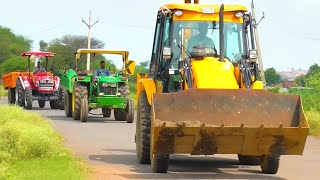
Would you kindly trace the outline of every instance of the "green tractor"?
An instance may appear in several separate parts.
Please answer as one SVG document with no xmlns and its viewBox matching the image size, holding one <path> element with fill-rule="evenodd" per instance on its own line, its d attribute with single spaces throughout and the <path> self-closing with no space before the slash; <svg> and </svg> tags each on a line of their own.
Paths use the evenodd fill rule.
<svg viewBox="0 0 320 180">
<path fill-rule="evenodd" d="M 133 102 L 129 97 L 128 76 L 133 75 L 135 66 L 135 61 L 128 60 L 129 51 L 115 51 L 100 49 L 79 49 L 76 54 L 76 69 L 60 70 L 61 83 L 63 87 L 63 103 L 66 117 L 73 117 L 74 120 L 79 120 L 82 122 L 87 122 L 88 116 L 90 110 L 101 108 L 103 117 L 110 117 L 113 108 L 115 120 L 120 121 L 125 121 L 128 123 L 132 123 L 134 119 L 134 106 Z M 78 68 L 80 63 L 80 57 L 84 54 L 93 54 L 92 64 L 94 68 L 94 59 L 97 54 L 105 54 L 122 55 L 123 65 L 122 69 L 110 75 L 100 75 L 95 73 L 95 69 L 90 70 L 90 63 L 87 62 L 87 70 L 82 70 Z"/>
</svg>

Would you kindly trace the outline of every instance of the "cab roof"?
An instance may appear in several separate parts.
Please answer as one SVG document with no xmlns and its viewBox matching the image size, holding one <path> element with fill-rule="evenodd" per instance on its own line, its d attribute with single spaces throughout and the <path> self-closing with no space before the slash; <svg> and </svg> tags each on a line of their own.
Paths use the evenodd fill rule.
<svg viewBox="0 0 320 180">
<path fill-rule="evenodd" d="M 19 56 L 29 56 L 33 55 L 37 57 L 54 57 L 55 55 L 55 53 L 49 52 L 24 52 Z"/>
<path fill-rule="evenodd" d="M 203 9 L 206 8 L 213 8 L 215 13 L 219 12 L 220 6 L 222 5 L 218 4 L 193 4 L 185 3 L 183 4 L 166 4 L 161 6 L 160 9 L 161 10 L 169 9 L 172 10 L 178 9 L 181 10 L 186 10 L 198 12 L 203 12 Z M 225 4 L 224 7 L 224 12 L 230 12 L 239 11 L 246 12 L 247 10 L 246 6 L 237 4 Z"/>
</svg>

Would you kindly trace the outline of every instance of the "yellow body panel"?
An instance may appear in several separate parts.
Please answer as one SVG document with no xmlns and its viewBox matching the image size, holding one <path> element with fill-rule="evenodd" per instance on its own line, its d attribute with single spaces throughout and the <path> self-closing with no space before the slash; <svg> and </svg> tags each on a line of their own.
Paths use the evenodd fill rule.
<svg viewBox="0 0 320 180">
<path fill-rule="evenodd" d="M 150 78 L 148 78 L 148 74 L 142 74 L 144 75 L 138 74 L 137 75 L 137 88 L 136 86 L 137 102 L 139 99 L 140 93 L 143 91 L 145 91 L 147 96 L 148 102 L 151 106 L 152 98 L 152 94 L 157 92 L 157 90 L 156 85 L 154 80 Z"/>
<path fill-rule="evenodd" d="M 240 87 L 239 86 L 236 79 L 234 75 L 234 67 L 232 63 L 227 60 L 223 61 L 225 62 L 221 62 L 216 58 L 209 57 L 202 60 L 192 60 L 192 68 L 194 81 L 193 86 L 193 88 L 197 88 L 202 89 L 206 88 L 215 89 L 237 89 Z"/>
</svg>

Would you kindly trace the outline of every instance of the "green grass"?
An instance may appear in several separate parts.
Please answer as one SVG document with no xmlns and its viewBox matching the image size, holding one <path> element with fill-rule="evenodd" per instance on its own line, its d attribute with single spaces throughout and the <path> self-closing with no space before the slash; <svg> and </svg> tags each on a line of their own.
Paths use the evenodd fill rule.
<svg viewBox="0 0 320 180">
<path fill-rule="evenodd" d="M 53 130 L 51 124 L 36 113 L 28 112 L 19 107 L 2 105 L 0 108 L 1 119 L 0 117 L 0 179 L 69 179 L 84 179 L 84 174 L 82 168 L 76 159 L 71 156 L 71 152 L 63 146 L 63 137 Z"/>
<path fill-rule="evenodd" d="M 309 110 L 311 111 L 306 111 L 306 114 L 305 112 L 309 125 L 310 128 L 309 133 L 310 135 L 319 136 L 320 136 L 320 114 L 319 112 L 314 110 Z"/>
<path fill-rule="evenodd" d="M 0 97 L 7 96 L 7 90 L 4 90 L 3 86 L 1 84 L 0 87 Z"/>
</svg>

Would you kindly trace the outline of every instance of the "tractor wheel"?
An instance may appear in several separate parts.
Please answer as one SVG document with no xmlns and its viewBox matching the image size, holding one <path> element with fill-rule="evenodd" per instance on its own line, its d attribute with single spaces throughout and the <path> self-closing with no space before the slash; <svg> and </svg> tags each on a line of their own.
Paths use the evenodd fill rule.
<svg viewBox="0 0 320 180">
<path fill-rule="evenodd" d="M 21 83 L 19 79 L 18 79 L 16 84 L 17 92 L 17 97 L 16 95 L 17 100 L 17 104 L 21 107 L 25 107 L 25 90 L 23 88 Z"/>
<path fill-rule="evenodd" d="M 33 103 L 32 94 L 32 90 L 30 88 L 26 88 L 25 91 L 25 109 L 30 110 L 32 109 L 32 101 Z"/>
<path fill-rule="evenodd" d="M 52 100 L 51 99 L 50 104 L 51 109 L 59 109 L 60 107 L 60 101 L 58 100 Z"/>
<path fill-rule="evenodd" d="M 59 108 L 60 110 L 64 110 L 65 107 L 64 106 L 65 92 L 64 94 L 65 90 L 62 88 L 60 88 L 59 93 Z"/>
<path fill-rule="evenodd" d="M 114 116 L 116 121 L 125 121 L 126 120 L 126 116 L 125 111 L 124 109 L 116 108 L 115 108 L 113 112 L 114 112 Z"/>
<path fill-rule="evenodd" d="M 130 99 L 128 99 L 127 102 L 127 106 L 125 111 L 126 113 L 126 119 L 127 123 L 132 123 L 134 120 L 134 105 L 132 100 Z"/>
<path fill-rule="evenodd" d="M 8 104 L 10 105 L 15 104 L 16 99 L 15 92 L 16 94 L 15 89 L 16 88 L 9 88 L 8 91 Z"/>
<path fill-rule="evenodd" d="M 238 154 L 238 158 L 241 165 L 260 165 L 261 157 L 259 156 L 246 156 Z"/>
<path fill-rule="evenodd" d="M 80 121 L 83 122 L 87 122 L 89 110 L 88 112 L 88 101 L 87 97 L 85 97 L 81 100 L 80 115 Z"/>
<path fill-rule="evenodd" d="M 38 104 L 40 108 L 44 108 L 45 106 L 46 101 L 42 100 L 38 100 Z"/>
<path fill-rule="evenodd" d="M 105 117 L 109 118 L 111 115 L 111 108 L 102 108 L 102 113 L 104 118 Z"/>
<path fill-rule="evenodd" d="M 87 89 L 86 87 L 79 84 L 77 84 L 74 89 L 74 91 L 72 95 L 73 107 L 73 119 L 76 120 L 80 120 L 80 115 L 81 103 L 82 99 L 87 98 Z"/>
<path fill-rule="evenodd" d="M 66 90 L 65 89 L 64 94 L 65 99 L 63 103 L 64 103 L 64 108 L 66 117 L 72 117 L 72 94 L 70 93 Z"/>
<path fill-rule="evenodd" d="M 150 137 L 151 117 L 151 108 L 147 100 L 147 96 L 144 90 L 140 95 L 138 102 L 137 118 L 136 125 L 136 147 L 137 155 L 139 163 L 144 164 L 150 164 Z"/>
<path fill-rule="evenodd" d="M 152 169 L 154 173 L 167 173 L 168 168 L 169 164 L 169 155 L 160 155 L 154 154 L 152 157 L 151 163 Z"/>
<path fill-rule="evenodd" d="M 260 167 L 261 167 L 263 173 L 268 174 L 276 174 L 278 170 L 279 167 L 280 157 L 279 155 L 264 155 L 261 159 Z"/>
</svg>

